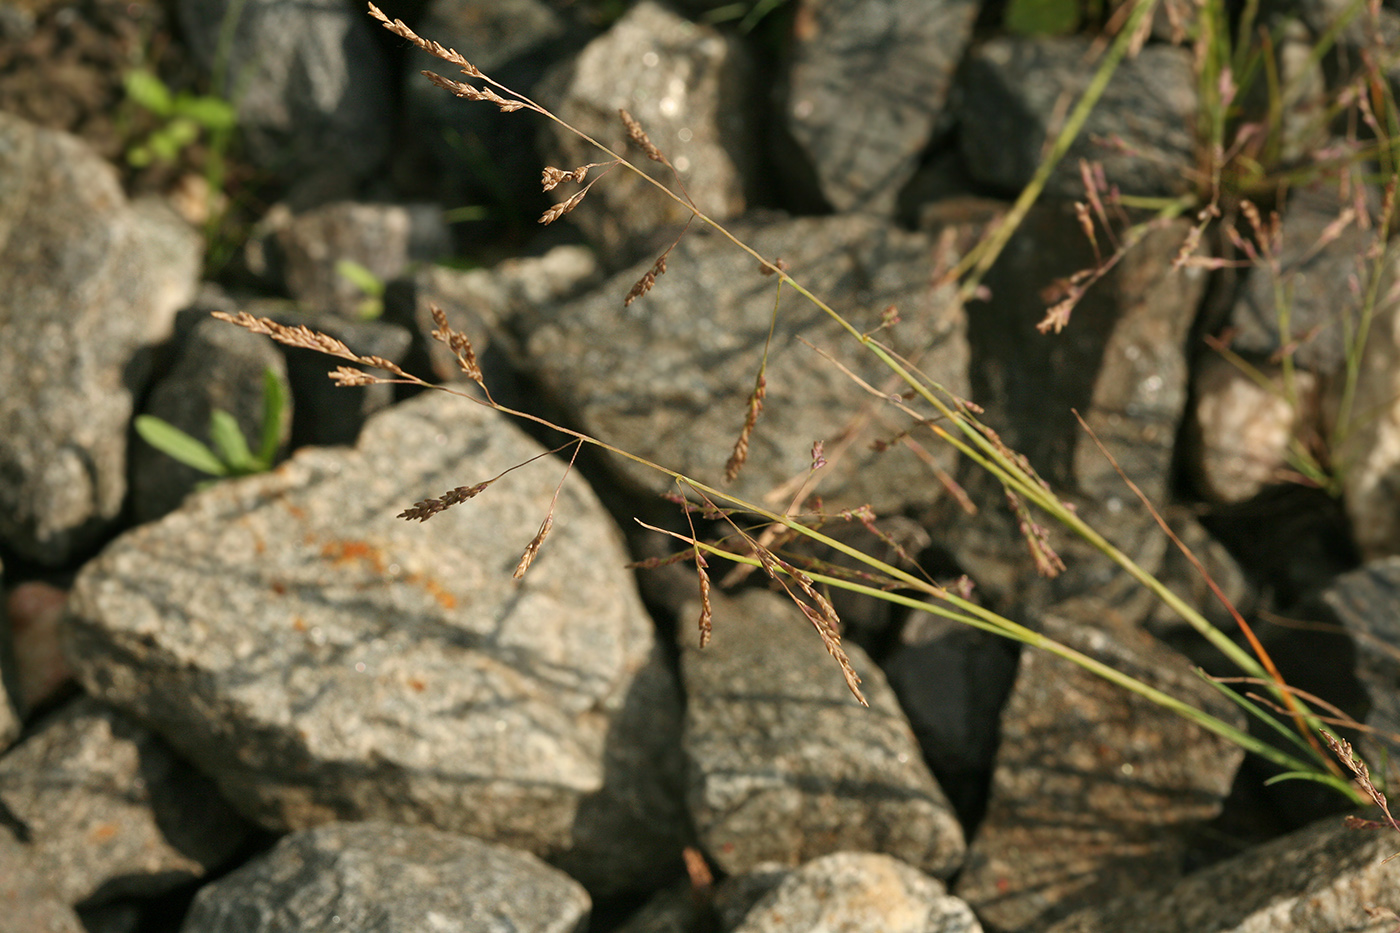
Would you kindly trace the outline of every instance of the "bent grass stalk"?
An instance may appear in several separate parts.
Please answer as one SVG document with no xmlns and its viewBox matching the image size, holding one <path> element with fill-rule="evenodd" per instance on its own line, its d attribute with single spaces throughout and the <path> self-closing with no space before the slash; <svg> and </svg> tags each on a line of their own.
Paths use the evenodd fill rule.
<svg viewBox="0 0 1400 933">
<path fill-rule="evenodd" d="M 447 391 L 512 417 L 533 422 L 661 473 L 717 510 L 720 504 L 833 549 L 867 566 L 880 580 L 924 594 L 924 600 L 833 575 L 800 571 L 742 532 L 749 553 L 676 533 L 701 571 L 702 595 L 708 590 L 704 553 L 765 570 L 776 579 L 789 578 L 816 605 L 816 609 L 788 590 L 836 658 L 854 695 L 864 704 L 857 679 L 844 657 L 828 602 L 812 587 L 819 583 L 861 593 L 958 621 L 1055 654 L 1285 769 L 1325 783 L 1356 802 L 1362 800 L 1333 763 L 1311 748 L 1312 761 L 1297 758 L 1198 708 L 937 585 L 850 546 L 787 514 L 772 511 L 601 440 L 496 402 L 486 388 L 466 337 L 447 326 L 445 316 L 435 309 L 435 337 L 456 351 L 462 370 L 482 388 L 482 397 L 429 383 L 382 359 L 358 356 L 325 336 L 243 314 L 217 316 L 294 346 L 303 346 L 390 372 L 390 379 L 341 366 L 332 376 L 338 383 L 398 382 Z M 392 32 L 485 83 L 481 89 L 425 72 L 434 83 L 468 99 L 491 102 L 505 112 L 528 108 L 602 151 L 615 165 L 638 175 L 759 263 L 762 268 L 824 312 L 935 411 L 938 420 L 918 419 L 1001 483 L 1012 500 L 1032 503 L 1102 553 L 1155 595 L 1312 729 L 1318 728 L 1316 716 L 1282 685 L 1270 664 L 1263 664 L 1095 530 L 1048 488 L 1026 461 L 1004 446 L 994 432 L 976 419 L 972 406 L 914 369 L 873 336 L 858 330 L 842 315 L 788 274 L 783 263 L 763 256 L 693 204 L 628 160 L 535 102 L 486 76 L 454 51 L 420 37 L 370 4 L 370 14 Z M 1139 38 L 1152 2 L 1136 4 L 1039 171 L 1003 223 L 953 271 L 958 275 L 969 274 L 961 296 L 970 295 L 1044 186 L 1049 173 L 1083 125 L 1114 69 Z M 671 165 L 629 115 L 623 115 L 630 139 L 652 159 Z M 587 193 L 587 186 L 540 218 L 545 223 L 576 207 Z M 471 494 L 432 500 L 445 508 L 481 491 L 493 481 L 461 489 Z M 639 285 L 645 292 L 665 269 L 665 253 Z M 553 520 L 553 508 L 526 553 L 532 559 Z M 555 169 L 545 181 L 582 180 L 581 169 L 568 174 Z M 708 629 L 708 600 L 703 600 L 701 628 Z"/>
</svg>

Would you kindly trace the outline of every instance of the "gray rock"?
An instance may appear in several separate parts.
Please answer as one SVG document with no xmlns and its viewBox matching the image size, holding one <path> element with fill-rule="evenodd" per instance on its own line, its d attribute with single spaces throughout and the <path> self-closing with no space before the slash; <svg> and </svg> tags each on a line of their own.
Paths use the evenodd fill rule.
<svg viewBox="0 0 1400 933">
<path fill-rule="evenodd" d="M 72 670 L 64 654 L 64 615 L 69 591 L 39 580 L 29 580 L 11 587 L 4 600 L 4 610 L 8 618 L 10 642 L 6 647 L 14 649 L 9 670 L 13 677 L 9 685 L 13 687 L 15 701 L 22 717 L 57 699 L 73 685 Z"/>
<path fill-rule="evenodd" d="M 370 271 L 382 285 L 410 271 L 410 266 L 442 258 L 451 252 L 448 231 L 439 207 L 432 204 L 375 204 L 344 201 L 328 204 L 288 217 L 271 235 L 276 244 L 282 281 L 288 293 L 305 308 L 353 320 L 373 319 L 383 313 L 382 296 L 369 295 L 337 268 L 342 261 L 351 261 Z"/>
<path fill-rule="evenodd" d="M 734 933 L 802 933 L 817 930 L 845 933 L 879 930 L 885 933 L 981 933 L 982 927 L 967 904 L 947 894 L 943 884 L 889 855 L 860 852 L 839 852 L 816 859 L 789 874 L 749 911 Z"/>
<path fill-rule="evenodd" d="M 166 337 L 175 311 L 192 298 L 199 273 L 199 237 L 166 209 L 151 202 L 127 203 L 113 168 L 74 137 L 41 129 L 0 113 L 0 332 L 0 386 L 0 536 L 18 555 L 47 564 L 60 564 L 98 540 L 118 516 L 126 491 L 126 445 L 134 393 L 141 391 L 149 369 L 143 348 Z"/>
<path fill-rule="evenodd" d="M 908 182 L 944 111 L 954 71 L 969 41 L 978 6 L 966 0 L 910 3 L 899 0 L 821 0 L 804 5 L 793 30 L 792 60 L 782 106 L 786 126 L 817 179 L 822 197 L 838 212 L 861 210 L 887 215 L 893 211 L 897 192 Z"/>
<path fill-rule="evenodd" d="M 502 418 L 466 400 L 432 392 L 372 419 L 355 450 L 306 448 L 272 473 L 223 483 L 189 499 L 180 511 L 118 539 L 80 574 L 72 601 L 72 659 L 88 689 L 154 727 L 215 780 L 228 800 L 270 829 L 300 829 L 339 819 L 384 819 L 463 832 L 544 854 L 607 851 L 618 843 L 598 834 L 623 832 L 652 871 L 679 852 L 678 828 L 661 814 L 611 812 L 611 801 L 637 805 L 659 796 L 647 789 L 657 774 L 608 768 L 614 742 L 645 747 L 673 723 L 666 683 L 639 673 L 652 657 L 653 631 L 634 590 L 616 530 L 581 479 L 571 475 L 558 492 L 557 523 L 524 581 L 513 582 L 510 572 L 548 512 L 563 466 L 546 458 L 532 483 L 521 473 L 419 526 L 393 517 L 415 499 L 490 478 L 543 452 Z M 650 712 L 642 732 L 619 735 L 610 727 L 631 710 Z M 591 867 L 620 885 L 632 881 L 600 858 Z"/>
<path fill-rule="evenodd" d="M 1327 615 L 1343 628 L 1354 644 L 1356 676 L 1364 691 L 1369 708 L 1364 721 L 1377 731 L 1365 737 L 1364 743 L 1392 759 L 1400 754 L 1400 745 L 1393 737 L 1400 733 L 1400 626 L 1400 557 L 1392 556 L 1371 561 L 1356 570 L 1340 575 L 1320 595 Z"/>
<path fill-rule="evenodd" d="M 1354 291 L 1353 277 L 1368 283 L 1372 262 L 1365 257 L 1375 238 L 1374 231 L 1360 229 L 1354 221 L 1328 242 L 1323 234 L 1350 205 L 1341 203 L 1334 190 L 1320 186 L 1292 192 L 1281 216 L 1281 242 L 1274 247 L 1278 265 L 1277 273 L 1262 262 L 1249 270 L 1242 293 L 1230 313 L 1231 349 L 1258 359 L 1270 358 L 1288 344 L 1294 365 L 1325 377 L 1341 375 L 1349 352 L 1348 337 L 1355 332 L 1362 312 L 1362 295 Z M 1281 291 L 1289 299 L 1286 308 L 1280 308 L 1275 300 Z M 1382 305 L 1387 289 L 1380 289 Z M 1279 332 L 1286 321 L 1287 334 Z"/>
<path fill-rule="evenodd" d="M 531 334 L 526 349 L 546 390 L 585 430 L 621 448 L 708 483 L 719 484 L 745 415 L 774 312 L 776 282 L 760 275 L 757 264 L 723 239 L 691 232 L 671 255 L 668 269 L 649 294 L 623 309 L 623 297 L 650 266 L 644 263 L 613 278 L 592 295 L 556 310 L 554 319 Z M 861 389 L 845 374 L 800 341 L 805 340 L 836 357 L 873 385 L 893 388 L 890 372 L 822 311 L 784 289 L 766 372 L 767 394 L 745 467 L 729 490 L 754 502 L 771 493 L 785 506 L 809 474 L 813 439 L 824 439 L 827 465 L 816 477 L 815 489 L 830 507 L 869 504 L 880 514 L 938 500 L 943 490 L 927 464 L 902 444 L 881 453 L 870 448 L 875 441 L 892 439 L 908 428 L 908 418 Z M 762 255 L 787 261 L 796 280 L 849 316 L 861 332 L 879 328 L 883 309 L 896 305 L 903 321 L 881 335 L 954 394 L 967 395 L 965 317 L 951 290 L 928 287 L 930 240 L 857 215 L 735 225 L 736 233 Z M 664 491 L 671 479 L 621 458 L 610 461 L 633 489 Z M 956 452 L 929 437 L 920 440 L 936 468 L 951 469 Z"/>
<path fill-rule="evenodd" d="M 254 455 L 260 450 L 264 416 L 264 372 L 270 369 L 281 384 L 287 400 L 280 438 L 283 445 L 290 436 L 293 408 L 283 355 L 267 340 L 196 311 L 190 315 L 171 371 L 156 383 L 146 401 L 143 414 L 154 416 L 209 445 L 211 412 L 217 409 L 233 415 Z M 151 521 L 173 511 L 198 484 L 212 480 L 211 476 L 184 464 L 140 439 L 131 453 L 132 471 L 131 486 L 133 514 L 137 522 Z"/>
<path fill-rule="evenodd" d="M 1394 884 L 1394 833 L 1348 829 L 1339 817 L 1331 817 L 1196 873 L 1164 890 L 1139 890 L 1108 903 L 1087 908 L 1049 928 L 1048 933 L 1096 933 L 1107 930 L 1131 930 L 1137 933 L 1386 933 L 1396 926 L 1395 912 L 1400 910 L 1400 889 Z"/>
<path fill-rule="evenodd" d="M 0 903 L 5 907 L 4 924 L 9 930 L 39 933 L 87 933 L 87 929 L 71 907 L 58 898 L 45 878 L 29 864 L 27 852 L 8 830 L 0 828 Z"/>
<path fill-rule="evenodd" d="M 585 891 L 573 880 L 529 855 L 467 837 L 426 829 L 371 822 L 330 825 L 289 835 L 267 854 L 198 892 L 181 933 L 299 933 L 311 930 L 343 929 L 366 933 L 434 930 L 485 933 L 508 930 L 524 933 L 582 933 L 592 906 Z"/>
<path fill-rule="evenodd" d="M 372 22 L 364 11 L 334 0 L 305 0 L 293 4 L 274 0 L 217 0 L 181 0 L 177 7 L 184 38 L 202 66 L 211 73 L 222 65 L 226 72 L 212 75 L 236 107 L 239 127 L 250 157 L 259 167 L 293 177 L 338 175 L 354 180 L 365 177 L 385 158 L 393 125 L 387 69 L 371 36 Z M 227 33 L 233 38 L 224 46 L 220 38 Z"/>
<path fill-rule="evenodd" d="M 1042 292 L 1046 283 L 1094 266 L 1094 255 L 1071 211 L 1055 204 L 1033 209 L 986 279 L 991 297 L 969 314 L 969 338 L 973 347 L 974 398 L 987 412 L 983 420 L 996 429 L 1011 448 L 1024 454 L 1053 487 L 1084 494 L 1107 505 L 1112 497 L 1122 504 L 1131 497 L 1118 474 L 1074 417 L 1077 410 L 1127 474 L 1154 502 L 1164 502 L 1172 469 L 1173 450 L 1188 394 L 1187 337 L 1207 280 L 1200 270 L 1173 271 L 1170 263 L 1186 238 L 1189 224 L 1180 221 L 1152 231 L 1083 296 L 1062 333 L 1041 333 L 1035 328 L 1047 311 Z"/>
<path fill-rule="evenodd" d="M 1198 361 L 1193 377 L 1194 402 L 1188 424 L 1186 455 L 1198 492 L 1213 502 L 1226 504 L 1246 502 L 1261 492 L 1266 486 L 1282 482 L 1293 468 L 1289 459 L 1290 445 L 1316 428 L 1320 405 L 1317 375 L 1305 370 L 1295 370 L 1293 377 L 1295 401 L 1288 400 L 1281 365 L 1250 363 L 1270 384 L 1262 387 L 1251 373 L 1219 355 L 1207 354 Z"/>
<path fill-rule="evenodd" d="M 1044 651 L 1023 651 L 1016 681 L 1002 714 L 1002 733 L 987 815 L 969 847 L 967 863 L 954 892 L 971 904 L 985 923 L 998 929 L 1036 930 L 1088 904 L 1178 875 L 1191 833 L 1219 813 L 1244 751 L 1140 697 Z M 1100 603 L 1090 599 L 1063 605 L 1043 618 L 1044 634 L 1243 729 L 1243 715 L 1194 674 L 1184 658 L 1152 641 L 1141 629 L 1125 625 Z"/>
<path fill-rule="evenodd" d="M 735 598 L 714 596 L 714 641 L 701 651 L 692 626 L 683 626 L 682 676 L 687 700 L 684 746 L 690 769 L 688 801 L 704 849 L 725 872 L 740 873 L 768 861 L 794 866 L 819 855 L 847 849 L 888 853 L 934 875 L 947 877 L 960 866 L 964 848 L 963 833 L 944 795 L 924 763 L 908 723 L 881 672 L 855 644 L 845 645 L 872 708 L 861 708 L 849 694 L 840 671 L 809 623 L 784 598 L 764 591 L 749 591 Z"/>
<path fill-rule="evenodd" d="M 154 896 L 204 876 L 229 858 L 251 830 L 216 793 L 211 782 L 178 758 L 152 733 L 86 697 L 69 704 L 38 725 L 24 741 L 0 758 L 0 807 L 23 828 L 22 857 L 46 879 L 54 895 L 66 905 L 96 904 L 127 896 Z"/>
<path fill-rule="evenodd" d="M 671 171 L 630 144 L 617 110 L 626 108 L 678 171 L 685 188 L 699 210 L 720 221 L 736 217 L 746 209 L 745 185 L 758 159 L 758 147 L 751 124 L 748 77 L 753 68 L 738 41 L 685 20 L 651 0 L 641 0 L 573 60 L 546 77 L 540 98 L 560 117 L 644 169 L 653 178 L 680 194 Z M 691 212 L 628 170 L 614 169 L 568 217 L 592 239 L 604 260 L 616 268 L 647 252 L 665 249 Z M 609 161 L 606 155 L 551 122 L 545 131 L 546 162 L 564 171 L 589 163 Z M 549 193 L 553 202 L 563 201 L 579 188 L 567 184 Z"/>
<path fill-rule="evenodd" d="M 552 316 L 552 306 L 586 291 L 597 284 L 602 275 L 595 255 L 582 246 L 558 246 L 539 256 L 510 258 L 488 269 L 459 270 L 433 265 L 416 271 L 405 289 L 397 292 L 391 310 L 397 320 L 411 320 L 417 332 L 426 335 L 434 329 L 429 306 L 435 303 L 445 312 L 452 327 L 468 335 L 487 374 L 487 383 L 495 394 L 501 379 L 510 377 L 498 367 L 487 367 L 493 349 L 502 351 L 506 362 L 524 367 L 514 336 L 537 325 L 542 317 Z M 435 378 L 445 381 L 463 378 L 454 353 L 438 341 L 429 341 L 428 351 Z"/>
<path fill-rule="evenodd" d="M 1189 49 L 1159 45 L 1146 47 L 1134 58 L 1123 60 L 1077 138 L 1049 178 L 1045 191 L 1052 197 L 1069 200 L 1084 198 L 1079 159 L 1102 163 L 1108 184 L 1137 196 L 1173 196 L 1191 191 L 1197 99 Z M 1064 115 L 1062 96 L 1076 102 L 1090 82 L 1095 70 L 1083 64 L 1090 42 L 1087 38 L 997 38 L 974 51 L 961 77 L 961 146 L 968 168 L 980 182 L 1012 193 L 1030 182 L 1042 158 L 1049 133 L 1058 133 Z M 1122 138 L 1126 148 L 1112 148 L 1095 143 L 1094 139 Z"/>
</svg>

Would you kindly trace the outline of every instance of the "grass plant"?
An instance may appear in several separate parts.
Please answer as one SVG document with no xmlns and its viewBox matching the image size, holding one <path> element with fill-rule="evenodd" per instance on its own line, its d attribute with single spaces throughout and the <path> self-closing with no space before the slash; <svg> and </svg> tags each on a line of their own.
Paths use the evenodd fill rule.
<svg viewBox="0 0 1400 933">
<path fill-rule="evenodd" d="M 632 144 L 644 158 L 671 168 L 672 186 L 650 177 L 637 163 L 576 129 L 536 102 L 493 80 L 456 52 L 419 35 L 370 4 L 370 12 L 386 29 L 459 70 L 466 81 L 423 72 L 434 85 L 469 101 L 490 103 L 507 115 L 527 110 L 582 138 L 599 152 L 599 162 L 567 169 L 546 168 L 542 180 L 546 192 L 564 184 L 575 187 L 539 219 L 548 224 L 579 207 L 594 184 L 611 171 L 631 171 L 685 208 L 693 225 L 707 226 L 733 245 L 742 264 L 753 262 L 781 288 L 795 291 L 838 324 L 856 345 L 882 362 L 907 390 L 901 396 L 881 396 L 909 417 L 909 430 L 926 432 L 948 444 L 1001 483 L 1040 571 L 1051 576 L 1063 569 L 1041 523 L 1047 517 L 1084 540 L 1165 603 L 1238 668 L 1249 687 L 1217 683 L 1237 704 L 1290 738 L 1283 748 L 976 603 L 962 592 L 851 547 L 822 529 L 821 517 L 771 509 L 592 437 L 494 400 L 466 335 L 450 327 L 442 310 L 434 308 L 434 337 L 454 351 L 461 371 L 479 387 L 480 393 L 433 385 L 386 360 L 355 354 L 339 341 L 303 327 L 290 327 L 243 313 L 219 317 L 290 346 L 311 349 L 388 374 L 384 376 L 341 365 L 331 375 L 341 385 L 400 383 L 447 391 L 510 416 L 548 427 L 570 439 L 564 447 L 590 445 L 646 466 L 670 478 L 689 522 L 693 512 L 720 522 L 728 531 L 716 538 L 680 533 L 678 558 L 695 562 L 701 599 L 700 630 L 707 641 L 712 628 L 709 563 L 715 557 L 762 572 L 788 593 L 833 656 L 854 696 L 863 703 L 859 680 L 842 650 L 840 622 L 825 591 L 834 586 L 964 623 L 1057 655 L 1275 764 L 1287 775 L 1321 782 L 1355 803 L 1371 799 L 1351 784 L 1355 767 L 1344 769 L 1324 747 L 1326 722 L 1336 718 L 1288 686 L 1243 617 L 1232 613 L 1248 647 L 1243 647 L 1112 544 L 1043 481 L 1025 458 L 1007 447 L 993 429 L 979 420 L 979 408 L 949 391 L 882 341 L 880 331 L 864 332 L 791 275 L 780 260 L 763 256 L 694 204 L 666 156 L 626 111 L 618 113 Z M 1068 327 L 1075 301 L 1154 225 L 1188 213 L 1197 216 L 1192 242 L 1183 247 L 1181 263 L 1193 261 L 1196 243 L 1222 216 L 1226 178 L 1246 177 L 1231 170 L 1223 135 L 1231 125 L 1228 100 L 1212 97 L 1205 102 L 1206 156 L 1196 192 L 1179 198 L 1147 202 L 1104 192 L 1119 207 L 1152 211 L 1150 217 L 1117 233 L 1111 253 L 1075 279 L 1042 324 L 1044 332 Z M 1122 61 L 1144 42 L 1154 4 L 1140 1 L 1120 7 L 1110 24 L 1093 80 L 1066 119 L 1037 172 L 1003 221 L 948 274 L 958 279 L 963 299 L 976 295 L 981 280 L 1041 192 Z M 778 539 L 807 539 L 854 560 L 862 569 L 853 575 L 800 566 L 774 547 Z M 1207 0 L 1196 49 L 1207 57 L 1201 79 L 1220 81 L 1226 66 L 1216 29 L 1226 21 L 1223 2 Z M 730 480 L 743 468 L 750 434 L 760 428 L 766 381 L 761 367 L 739 432 L 727 470 Z M 420 501 L 400 515 L 407 520 L 425 520 L 482 493 L 505 474 Z M 622 299 L 625 304 L 643 298 L 664 277 L 671 245 Z M 1092 184 L 1080 215 L 1105 227 L 1109 213 Z M 554 519 L 552 506 L 516 571 L 521 576 L 546 539 Z M 870 520 L 869 510 L 844 513 L 847 520 Z M 820 445 L 811 452 L 814 469 L 823 461 Z"/>
</svg>

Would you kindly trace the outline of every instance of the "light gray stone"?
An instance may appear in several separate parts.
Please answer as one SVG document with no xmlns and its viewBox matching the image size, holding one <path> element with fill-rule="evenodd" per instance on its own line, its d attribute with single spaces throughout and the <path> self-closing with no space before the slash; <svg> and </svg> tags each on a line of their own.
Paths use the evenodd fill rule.
<svg viewBox="0 0 1400 933">
<path fill-rule="evenodd" d="M 626 108 L 677 170 L 686 191 L 698 209 L 720 222 L 736 217 L 746 209 L 745 189 L 759 156 L 751 120 L 747 79 L 752 69 L 743 46 L 711 29 L 685 20 L 652 0 L 641 0 L 573 60 L 547 76 L 540 97 L 561 118 L 631 160 L 658 181 L 681 194 L 671 171 L 633 146 L 617 111 Z M 614 168 L 568 217 L 592 239 L 607 263 L 626 264 L 647 251 L 664 249 L 691 215 L 689 210 L 631 172 Z M 547 163 L 565 171 L 589 163 L 609 162 L 605 154 L 552 122 L 546 125 L 544 144 Z M 578 189 L 567 184 L 550 192 L 552 202 L 563 201 Z"/>
<path fill-rule="evenodd" d="M 635 591 L 615 527 L 576 473 L 559 489 L 554 530 L 529 573 L 518 583 L 510 574 L 548 512 L 564 466 L 549 458 L 420 525 L 394 517 L 416 499 L 488 479 L 543 452 L 516 428 L 471 401 L 435 391 L 373 418 L 355 450 L 306 448 L 270 474 L 222 483 L 193 497 L 176 514 L 128 533 L 83 569 L 72 596 L 72 659 L 86 688 L 155 728 L 213 778 L 229 801 L 270 829 L 300 829 L 339 819 L 385 819 L 464 832 L 547 855 L 609 851 L 624 830 L 639 862 L 654 872 L 681 849 L 675 820 L 646 810 L 656 773 L 610 766 L 618 744 L 647 744 L 674 724 L 674 692 L 665 679 L 639 673 L 652 660 L 653 630 Z M 592 871 L 617 884 L 637 883 L 614 864 L 579 856 Z M 624 736 L 612 727 L 634 708 L 650 715 Z"/>
<path fill-rule="evenodd" d="M 42 129 L 0 113 L 0 333 L 0 386 L 0 537 L 21 556 L 47 564 L 61 564 L 110 531 L 126 496 L 127 441 L 134 394 L 142 390 L 150 368 L 141 350 L 167 337 L 175 311 L 193 297 L 200 264 L 199 237 L 167 209 L 152 202 L 128 203 L 112 167 L 75 137 Z"/>
<path fill-rule="evenodd" d="M 270 852 L 199 892 L 182 928 L 182 933 L 299 933 L 303 931 L 340 929 L 365 933 L 400 933 L 404 931 L 450 931 L 454 933 L 582 933 L 592 906 L 586 893 L 576 882 L 532 856 L 471 838 L 420 828 L 370 822 L 334 824 L 288 835 Z"/>
<path fill-rule="evenodd" d="M 964 851 L 963 833 L 944 795 L 924 763 L 912 731 L 882 673 L 855 644 L 845 644 L 871 707 L 860 707 L 848 691 L 840 671 L 809 622 L 782 597 L 763 591 L 748 591 L 733 599 L 714 595 L 714 640 L 703 650 L 692 625 L 682 625 L 682 674 L 687 700 L 684 746 L 690 769 L 688 800 L 699 839 L 710 857 L 727 873 L 742 873 L 768 861 L 794 866 L 814 857 L 845 849 L 888 853 L 934 875 L 946 877 L 959 868 Z"/>
<path fill-rule="evenodd" d="M 805 933 L 818 930 L 833 933 L 857 933 L 879 930 L 883 933 L 981 933 L 982 927 L 967 904 L 947 894 L 943 884 L 891 856 L 864 852 L 838 852 L 813 860 L 790 873 L 750 910 L 733 933 Z"/>
</svg>

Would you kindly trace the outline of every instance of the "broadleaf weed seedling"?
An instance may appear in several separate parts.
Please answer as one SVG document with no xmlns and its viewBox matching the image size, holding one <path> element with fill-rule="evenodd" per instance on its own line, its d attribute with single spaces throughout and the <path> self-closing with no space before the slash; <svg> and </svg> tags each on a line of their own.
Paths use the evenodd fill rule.
<svg viewBox="0 0 1400 933">
<path fill-rule="evenodd" d="M 853 695 L 864 704 L 858 681 L 841 647 L 840 622 L 822 587 L 837 587 L 947 618 L 1053 653 L 1291 772 L 1324 783 L 1354 802 L 1364 800 L 1337 763 L 1321 750 L 1313 735 L 1322 726 L 1319 717 L 1287 688 L 1256 642 L 1257 658 L 1103 537 L 1042 480 L 1024 457 L 1008 448 L 993 429 L 978 421 L 979 408 L 951 393 L 880 339 L 880 328 L 865 333 L 791 276 L 781 260 L 763 256 L 695 206 L 666 156 L 625 111 L 619 114 L 631 141 L 648 159 L 670 166 L 676 189 L 646 174 L 641 167 L 572 126 L 541 105 L 488 77 L 454 50 L 421 37 L 371 4 L 368 11 L 389 31 L 460 70 L 468 82 L 423 72 L 430 82 L 466 100 L 491 103 L 507 115 L 526 109 L 578 136 L 605 156 L 600 162 L 569 169 L 546 168 L 542 180 L 545 191 L 565 182 L 583 186 L 539 218 L 546 224 L 579 207 L 593 184 L 613 170 L 633 172 L 749 257 L 782 290 L 794 291 L 836 322 L 852 340 L 883 363 L 902 386 L 902 392 L 876 394 L 911 417 L 911 428 L 950 444 L 1000 482 L 1043 572 L 1052 575 L 1063 568 L 1036 516 L 1043 513 L 1078 535 L 1158 596 L 1279 703 L 1309 737 L 1292 751 L 1279 748 L 1117 669 L 975 603 L 962 585 L 942 586 L 901 565 L 899 558 L 884 562 L 821 530 L 827 516 L 797 512 L 810 499 L 802 490 L 782 512 L 746 500 L 596 438 L 499 403 L 490 395 L 468 337 L 450 327 L 442 310 L 432 308 L 436 328 L 431 336 L 454 351 L 461 371 L 479 387 L 480 394 L 428 383 L 387 360 L 355 354 L 339 341 L 304 327 L 291 327 L 244 313 L 214 315 L 290 346 L 307 348 L 388 373 L 386 377 L 342 365 L 330 374 L 339 385 L 402 383 L 441 390 L 558 432 L 577 450 L 586 444 L 640 464 L 672 479 L 688 523 L 694 510 L 727 523 L 731 533 L 717 540 L 672 532 L 684 546 L 676 558 L 695 561 L 701 596 L 699 624 L 702 642 L 711 640 L 713 625 L 708 558 L 717 557 L 762 572 L 788 593 L 838 664 Z M 979 282 L 1039 194 L 1056 162 L 1063 156 L 1120 61 L 1143 41 L 1152 3 L 1142 2 L 1118 10 L 1115 33 L 1089 86 L 1028 187 L 999 226 L 948 275 L 961 281 L 962 298 L 977 294 Z M 779 554 L 774 543 L 779 539 L 804 539 L 855 561 L 863 569 L 855 573 L 803 569 Z M 421 521 L 476 496 L 502 477 L 498 476 L 415 504 L 399 517 Z M 746 442 L 757 424 L 766 385 L 761 364 L 730 464 L 741 469 Z M 623 299 L 624 304 L 642 299 L 664 273 L 673 242 Z M 537 535 L 527 546 L 515 575 L 524 574 L 554 523 L 552 504 Z M 1162 207 L 1163 216 L 1176 216 L 1191 207 L 1185 197 Z M 842 513 L 844 519 L 874 522 L 867 509 Z M 1112 206 L 1099 202 L 1085 210 L 1106 219 Z M 819 445 L 812 450 L 813 474 L 826 457 Z M 1115 255 L 1133 244 L 1131 233 L 1115 243 Z"/>
<path fill-rule="evenodd" d="M 256 453 L 251 450 L 235 418 L 227 412 L 217 409 L 211 411 L 209 432 L 211 447 L 156 416 L 140 415 L 134 421 L 134 429 L 148 444 L 179 462 L 217 478 L 235 477 L 267 472 L 274 464 L 285 420 L 287 405 L 286 393 L 276 373 L 268 367 L 263 376 L 262 417 L 259 446 Z"/>
</svg>

